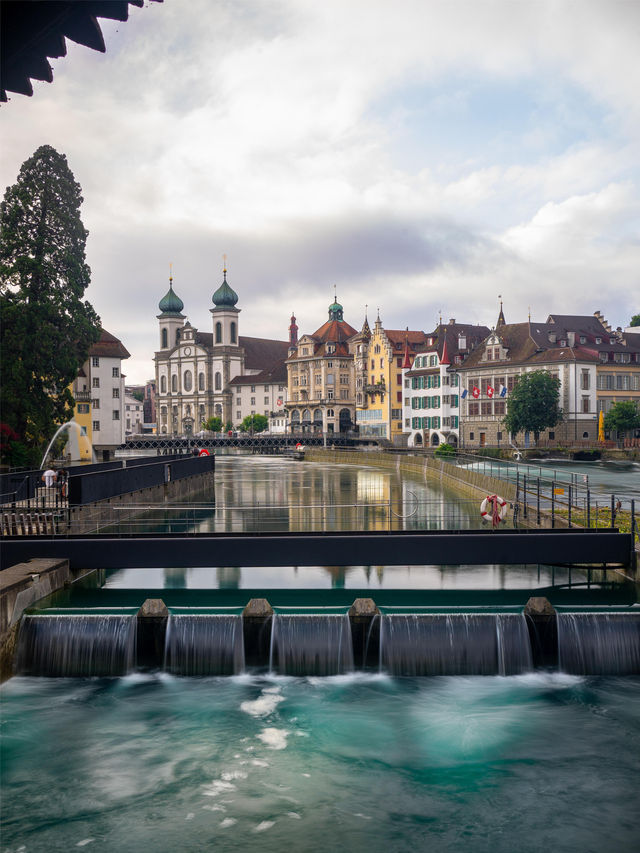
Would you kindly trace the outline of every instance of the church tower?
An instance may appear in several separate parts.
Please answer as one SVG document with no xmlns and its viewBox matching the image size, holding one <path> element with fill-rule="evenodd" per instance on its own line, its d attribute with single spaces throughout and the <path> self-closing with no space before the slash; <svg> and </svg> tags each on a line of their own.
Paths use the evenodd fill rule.
<svg viewBox="0 0 640 853">
<path fill-rule="evenodd" d="M 172 284 L 173 280 L 172 275 L 170 275 L 169 282 L 169 290 L 160 301 L 158 306 L 161 313 L 156 317 L 159 321 L 160 343 L 159 350 L 166 352 L 174 348 L 179 342 L 186 317 L 182 313 L 184 306 L 182 301 L 173 290 Z"/>
<path fill-rule="evenodd" d="M 226 279 L 226 263 L 223 272 L 223 283 L 214 293 L 212 299 L 214 306 L 211 310 L 213 322 L 212 354 L 213 406 L 214 415 L 221 417 L 224 425 L 232 420 L 232 391 L 228 383 L 243 372 L 244 351 L 240 346 L 238 323 L 239 309 L 235 307 L 239 296 L 229 285 Z"/>
<path fill-rule="evenodd" d="M 223 271 L 223 283 L 214 293 L 212 299 L 215 308 L 210 309 L 213 316 L 213 346 L 239 346 L 238 317 L 240 310 L 235 307 L 239 297 L 227 282 L 226 277 L 227 272 L 226 267 Z"/>
</svg>

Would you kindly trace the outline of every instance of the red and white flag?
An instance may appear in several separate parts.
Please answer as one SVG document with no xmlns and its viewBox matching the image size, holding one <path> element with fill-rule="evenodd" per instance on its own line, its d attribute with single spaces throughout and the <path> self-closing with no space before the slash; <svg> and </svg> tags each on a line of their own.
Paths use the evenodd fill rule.
<svg viewBox="0 0 640 853">
<path fill-rule="evenodd" d="M 480 396 L 480 389 L 476 386 L 474 386 L 472 390 L 472 395 L 474 399 L 478 399 Z"/>
<path fill-rule="evenodd" d="M 491 386 L 487 386 L 487 390 L 486 392 L 488 397 L 491 398 L 493 397 L 495 392 L 493 387 Z"/>
</svg>

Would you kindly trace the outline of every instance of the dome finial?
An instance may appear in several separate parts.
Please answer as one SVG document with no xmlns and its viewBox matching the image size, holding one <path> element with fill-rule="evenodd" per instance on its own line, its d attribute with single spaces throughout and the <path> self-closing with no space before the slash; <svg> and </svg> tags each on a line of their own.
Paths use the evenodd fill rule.
<svg viewBox="0 0 640 853">
<path fill-rule="evenodd" d="M 184 303 L 182 301 L 173 290 L 172 283 L 173 283 L 172 268 L 172 263 L 170 263 L 169 290 L 159 302 L 159 309 L 164 314 L 180 315 L 184 307 Z"/>
<path fill-rule="evenodd" d="M 227 255 L 223 254 L 223 281 L 220 287 L 213 293 L 212 301 L 217 308 L 220 307 L 227 308 L 235 306 L 238 300 L 238 294 L 228 285 L 226 278 L 227 270 L 226 265 L 227 259 Z"/>
</svg>

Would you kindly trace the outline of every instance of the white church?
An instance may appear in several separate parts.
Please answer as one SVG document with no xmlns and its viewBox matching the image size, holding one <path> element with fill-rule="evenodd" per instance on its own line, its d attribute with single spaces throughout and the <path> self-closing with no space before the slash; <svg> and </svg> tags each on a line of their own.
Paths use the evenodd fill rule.
<svg viewBox="0 0 640 853">
<path fill-rule="evenodd" d="M 282 417 L 286 400 L 287 384 L 285 363 L 289 342 L 241 336 L 239 330 L 238 296 L 227 282 L 225 268 L 222 283 L 212 296 L 212 332 L 201 332 L 191 324 L 183 313 L 184 304 L 173 289 L 173 280 L 170 276 L 169 290 L 159 303 L 159 349 L 155 354 L 157 431 L 159 435 L 192 435 L 201 430 L 203 422 L 214 416 L 220 417 L 224 427 L 230 424 L 236 428 L 247 415 L 260 414 L 273 418 Z"/>
</svg>

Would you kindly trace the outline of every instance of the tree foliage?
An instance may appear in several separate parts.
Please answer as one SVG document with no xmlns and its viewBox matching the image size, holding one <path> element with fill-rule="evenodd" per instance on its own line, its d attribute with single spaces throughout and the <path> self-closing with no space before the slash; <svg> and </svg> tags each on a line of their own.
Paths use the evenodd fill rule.
<svg viewBox="0 0 640 853">
<path fill-rule="evenodd" d="M 249 415 L 244 418 L 239 427 L 242 432 L 252 432 L 256 433 L 264 431 L 268 428 L 268 424 L 269 422 L 267 417 L 259 414 Z"/>
<path fill-rule="evenodd" d="M 81 190 L 67 164 L 66 158 L 50 146 L 42 146 L 22 166 L 15 184 L 7 188 L 0 210 L 2 229 L 0 235 L 0 356 L 3 369 L 1 399 L 3 419 L 29 448 L 37 447 L 49 438 L 56 425 L 68 419 L 72 412 L 74 401 L 68 388 L 87 356 L 89 348 L 100 337 L 99 319 L 90 304 L 81 300 L 90 280 L 90 270 L 85 261 L 86 231 L 80 218 Z"/>
<path fill-rule="evenodd" d="M 630 323 L 631 328 L 632 327 L 636 327 L 640 326 L 640 313 L 637 314 L 632 316 Z"/>
<path fill-rule="evenodd" d="M 220 417 L 212 416 L 207 420 L 202 422 L 202 428 L 209 431 L 216 432 L 220 432 L 222 429 L 222 421 Z"/>
<path fill-rule="evenodd" d="M 640 428 L 640 414 L 634 401 L 617 401 L 606 414 L 604 420 L 604 425 L 607 430 L 614 430 L 622 432 Z"/>
<path fill-rule="evenodd" d="M 507 414 L 504 419 L 505 426 L 514 435 L 520 432 L 533 432 L 536 444 L 542 431 L 553 427 L 562 421 L 562 412 L 559 405 L 560 380 L 552 376 L 546 371 L 541 370 L 522 374 L 518 382 L 509 396 L 507 404 Z"/>
</svg>

